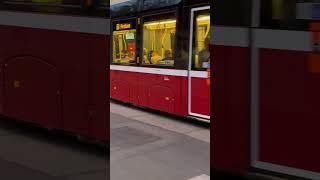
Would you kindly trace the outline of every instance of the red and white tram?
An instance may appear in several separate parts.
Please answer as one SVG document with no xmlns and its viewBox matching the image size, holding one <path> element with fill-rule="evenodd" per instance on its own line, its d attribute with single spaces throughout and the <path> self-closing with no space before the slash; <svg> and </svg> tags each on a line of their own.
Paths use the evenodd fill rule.
<svg viewBox="0 0 320 180">
<path fill-rule="evenodd" d="M 212 133 L 212 161 L 211 165 L 215 172 L 229 172 L 245 176 L 252 172 L 275 175 L 312 179 L 320 179 L 320 145 L 318 141 L 320 134 L 320 110 L 320 58 L 319 53 L 320 31 L 320 3 L 316 0 L 245 0 L 241 1 L 225 0 L 212 1 L 213 32 L 214 36 L 211 42 L 211 52 L 214 60 L 212 70 L 215 74 L 214 79 L 212 107 L 215 121 Z"/>
<path fill-rule="evenodd" d="M 108 4 L 103 2 L 92 4 L 88 1 L 72 0 L 2 0 L 0 6 L 0 114 L 7 117 L 39 125 L 51 129 L 63 130 L 70 133 L 104 141 L 109 139 L 109 128 L 108 91 L 109 43 L 110 21 Z"/>
<path fill-rule="evenodd" d="M 112 59 L 110 67 L 111 74 L 110 93 L 111 98 L 117 100 L 181 116 L 191 117 L 210 122 L 210 82 L 208 74 L 210 59 L 209 47 L 210 37 L 210 5 L 208 0 L 174 0 L 170 1 L 164 0 L 115 0 L 111 2 L 112 30 Z"/>
</svg>

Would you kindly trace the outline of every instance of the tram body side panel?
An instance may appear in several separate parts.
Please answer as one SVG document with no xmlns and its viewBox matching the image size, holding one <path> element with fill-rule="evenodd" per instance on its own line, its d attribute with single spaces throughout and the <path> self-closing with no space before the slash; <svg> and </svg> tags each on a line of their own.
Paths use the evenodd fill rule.
<svg viewBox="0 0 320 180">
<path fill-rule="evenodd" d="M 111 94 L 111 98 L 118 100 L 153 109 L 182 116 L 187 116 L 187 77 L 157 74 L 150 73 L 132 72 L 115 70 L 111 70 L 111 84 L 110 88 Z M 123 66 L 124 68 L 127 66 Z"/>
<path fill-rule="evenodd" d="M 17 57 L 26 55 L 39 58 L 46 62 L 56 67 L 58 74 L 60 94 L 57 98 L 59 102 L 57 106 L 60 112 L 56 121 L 60 123 L 46 122 L 49 120 L 39 119 L 35 116 L 39 111 L 40 104 L 35 104 L 35 102 L 26 102 L 16 96 L 9 96 L 8 91 L 3 93 L 4 97 L 3 101 L 4 105 L 3 114 L 7 116 L 16 118 L 20 120 L 24 119 L 37 121 L 41 126 L 50 126 L 50 124 L 56 124 L 56 128 L 77 134 L 87 136 L 92 136 L 88 130 L 89 122 L 88 118 L 89 84 L 89 67 L 88 69 L 90 55 L 89 48 L 90 44 L 89 35 L 84 33 L 69 32 L 49 30 L 17 27 L 5 26 L 1 26 L 0 30 L 1 42 L 1 52 L 0 56 L 2 66 L 12 57 Z M 8 102 L 15 104 L 22 104 L 28 108 L 28 115 L 20 116 L 14 106 L 8 106 Z M 24 79 L 27 82 L 21 82 L 21 85 L 30 83 L 36 85 L 33 88 L 40 92 L 45 84 L 41 81 L 36 81 Z M 26 97 L 33 92 L 21 91 L 19 96 Z M 12 85 L 12 81 L 4 84 L 3 90 Z M 23 74 L 16 73 L 18 77 L 23 77 Z M 4 76 L 3 80 L 6 80 L 6 73 L 2 73 Z M 51 112 L 48 105 L 46 111 Z M 34 94 L 33 98 L 36 99 L 37 94 Z M 17 101 L 11 102 L 13 97 Z"/>
<path fill-rule="evenodd" d="M 111 70 L 110 77 L 110 94 L 111 98 L 127 103 L 130 103 L 138 105 L 138 73 L 118 70 Z"/>
<path fill-rule="evenodd" d="M 101 140 L 110 140 L 110 114 L 109 91 L 110 69 L 109 63 L 110 51 L 109 43 L 110 39 L 110 35 L 90 35 L 90 42 L 91 40 L 90 49 L 90 58 L 89 89 L 89 94 L 90 98 L 89 105 L 89 125 L 90 129 L 89 131 L 92 137 Z"/>
<path fill-rule="evenodd" d="M 249 112 L 250 72 L 250 61 L 249 63 L 250 52 L 249 48 L 245 47 L 228 46 L 220 45 L 212 45 L 211 51 L 214 59 L 212 69 L 216 74 L 214 78 L 213 89 L 211 96 L 212 100 L 212 113 L 214 118 L 212 123 L 213 129 L 212 162 L 211 167 L 215 169 L 244 175 L 248 172 L 249 164 L 249 118 Z"/>
<path fill-rule="evenodd" d="M 140 73 L 140 78 L 141 88 L 144 91 L 140 91 L 141 95 L 146 96 L 147 101 L 146 103 L 147 107 L 169 113 L 176 114 L 182 116 L 186 115 L 180 112 L 180 106 L 184 106 L 180 103 L 182 98 L 180 91 L 183 87 L 181 82 L 184 77 L 179 77 L 179 76 L 151 74 Z M 188 97 L 183 97 L 186 98 Z"/>
<path fill-rule="evenodd" d="M 5 95 L 4 99 L 5 103 L 5 111 L 6 115 L 13 118 L 44 125 L 49 128 L 55 128 L 61 126 L 61 122 L 59 117 L 60 97 L 57 93 L 59 90 L 59 82 L 57 68 L 40 59 L 28 56 L 19 56 L 21 57 L 11 58 L 5 63 L 4 72 L 5 76 L 4 83 L 5 84 L 4 89 Z M 36 108 L 37 112 L 34 111 Z"/>
<path fill-rule="evenodd" d="M 320 135 L 318 130 L 320 114 L 318 110 L 320 99 L 320 85 L 319 87 L 320 71 L 313 73 L 309 71 L 312 64 L 309 59 L 311 53 L 307 52 L 287 50 L 261 49 L 259 51 L 260 70 L 259 87 L 259 126 L 258 143 L 259 155 L 258 160 L 264 162 L 316 172 L 320 172 L 319 164 L 320 160 L 318 154 L 320 150 L 319 144 L 315 143 Z"/>
<path fill-rule="evenodd" d="M 210 85 L 207 81 L 207 77 L 205 78 L 196 77 L 192 77 L 191 80 L 191 101 L 192 103 L 191 108 L 191 112 L 196 112 L 196 113 L 208 116 L 210 116 Z"/>
</svg>

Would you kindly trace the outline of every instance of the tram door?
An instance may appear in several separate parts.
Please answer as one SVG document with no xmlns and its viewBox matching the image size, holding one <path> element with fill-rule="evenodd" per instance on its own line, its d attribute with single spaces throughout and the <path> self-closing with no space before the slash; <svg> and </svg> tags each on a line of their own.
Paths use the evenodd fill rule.
<svg viewBox="0 0 320 180">
<path fill-rule="evenodd" d="M 210 62 L 210 53 L 209 49 L 210 37 L 210 6 L 205 6 L 191 9 L 190 32 L 189 56 L 188 79 L 188 111 L 189 115 L 194 117 L 201 118 L 206 120 L 210 120 L 210 78 L 209 74 Z"/>
</svg>

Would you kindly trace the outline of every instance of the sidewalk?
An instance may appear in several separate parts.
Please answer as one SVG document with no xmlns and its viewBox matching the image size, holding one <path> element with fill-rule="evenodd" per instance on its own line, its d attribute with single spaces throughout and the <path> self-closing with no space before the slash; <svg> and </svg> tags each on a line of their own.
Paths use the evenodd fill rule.
<svg viewBox="0 0 320 180">
<path fill-rule="evenodd" d="M 81 143 L 73 138 L 46 131 L 42 129 L 8 121 L 0 120 L 0 169 L 1 179 L 6 180 L 19 180 L 23 179 L 42 180 L 105 180 L 107 175 L 106 168 L 108 161 L 107 153 L 101 149 L 90 145 Z"/>
<path fill-rule="evenodd" d="M 150 113 L 137 108 L 126 106 L 112 102 L 110 106 L 111 112 L 111 155 L 110 159 L 111 167 L 111 180 L 123 180 L 127 179 L 134 180 L 190 180 L 205 180 L 210 179 L 210 134 L 209 127 L 203 126 L 187 122 L 191 120 L 180 118 L 174 118 Z"/>
</svg>

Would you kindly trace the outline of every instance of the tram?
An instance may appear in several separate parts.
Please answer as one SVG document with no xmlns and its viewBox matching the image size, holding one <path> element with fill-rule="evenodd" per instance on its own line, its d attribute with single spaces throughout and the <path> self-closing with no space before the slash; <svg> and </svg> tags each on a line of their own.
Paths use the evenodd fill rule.
<svg viewBox="0 0 320 180">
<path fill-rule="evenodd" d="M 320 3 L 316 0 L 298 0 L 294 1 L 284 0 L 244 0 L 240 2 L 229 0 L 216 0 L 212 2 L 213 32 L 214 36 L 211 42 L 211 51 L 214 61 L 211 67 L 214 77 L 212 92 L 214 98 L 211 103 L 215 121 L 211 137 L 211 166 L 214 173 L 225 172 L 243 176 L 255 174 L 263 175 L 282 176 L 291 178 L 320 179 L 320 145 L 318 141 L 320 134 L 319 128 L 320 124 L 320 85 L 320 59 L 319 52 L 320 30 Z"/>
<path fill-rule="evenodd" d="M 106 2 L 66 0 L 3 0 L 0 4 L 0 114 L 11 119 L 26 122 L 50 129 L 62 130 L 68 133 L 100 141 L 109 141 L 109 106 L 108 102 L 109 54 L 109 35 L 110 31 L 109 4 Z"/>
<path fill-rule="evenodd" d="M 191 117 L 203 121 L 210 122 L 210 81 L 209 77 L 210 57 L 209 47 L 210 39 L 210 5 L 208 0 L 127 0 L 111 0 L 111 6 L 112 28 L 112 39 L 111 43 L 112 51 L 112 55 L 110 69 L 110 97 L 116 100 L 133 104 L 137 106 L 153 109 L 172 114 L 185 117 Z"/>
</svg>

